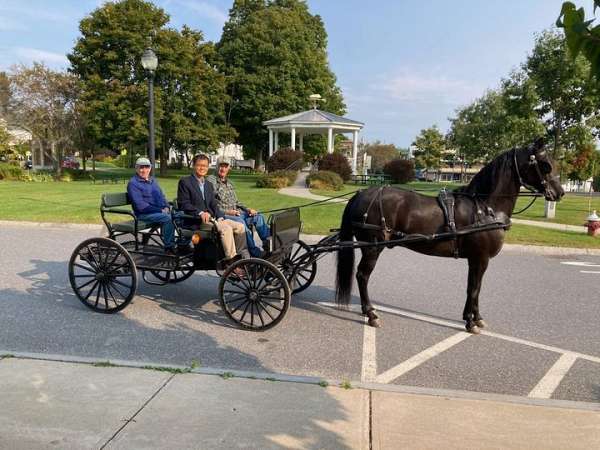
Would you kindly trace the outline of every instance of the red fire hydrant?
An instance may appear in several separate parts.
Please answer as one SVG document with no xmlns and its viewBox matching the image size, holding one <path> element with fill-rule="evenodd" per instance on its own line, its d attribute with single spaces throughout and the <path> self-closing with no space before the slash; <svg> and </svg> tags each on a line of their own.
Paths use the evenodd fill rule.
<svg viewBox="0 0 600 450">
<path fill-rule="evenodd" d="M 587 220 L 586 224 L 588 232 L 587 234 L 591 236 L 596 236 L 600 235 L 600 218 L 597 214 L 595 209 L 587 218 Z"/>
</svg>

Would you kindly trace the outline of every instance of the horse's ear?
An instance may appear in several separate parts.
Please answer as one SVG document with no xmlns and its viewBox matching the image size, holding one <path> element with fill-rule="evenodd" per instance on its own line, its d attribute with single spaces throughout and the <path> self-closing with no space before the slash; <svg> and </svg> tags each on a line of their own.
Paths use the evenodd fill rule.
<svg viewBox="0 0 600 450">
<path fill-rule="evenodd" d="M 533 146 L 534 150 L 536 153 L 544 148 L 546 142 L 544 137 L 539 137 L 534 141 Z"/>
</svg>

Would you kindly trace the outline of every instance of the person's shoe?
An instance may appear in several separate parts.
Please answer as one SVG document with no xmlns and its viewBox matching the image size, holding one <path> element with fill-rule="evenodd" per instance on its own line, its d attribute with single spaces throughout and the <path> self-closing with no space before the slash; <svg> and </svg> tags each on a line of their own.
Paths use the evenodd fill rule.
<svg viewBox="0 0 600 450">
<path fill-rule="evenodd" d="M 174 247 L 168 247 L 166 248 L 165 249 L 165 254 L 169 256 L 177 256 L 177 249 Z"/>
</svg>

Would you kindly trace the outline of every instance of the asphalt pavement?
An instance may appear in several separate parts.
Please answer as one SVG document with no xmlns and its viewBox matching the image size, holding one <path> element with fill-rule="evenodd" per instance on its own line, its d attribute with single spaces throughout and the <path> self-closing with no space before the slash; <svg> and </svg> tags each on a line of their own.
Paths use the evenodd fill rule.
<svg viewBox="0 0 600 450">
<path fill-rule="evenodd" d="M 217 302 L 218 279 L 214 273 L 199 272 L 179 285 L 156 287 L 139 282 L 137 295 L 128 307 L 116 315 L 96 314 L 81 304 L 71 291 L 67 275 L 67 262 L 73 249 L 82 240 L 100 234 L 92 228 L 31 227 L 1 224 L 0 235 L 0 353 L 26 352 L 185 365 L 196 361 L 202 367 L 309 376 L 386 386 L 395 385 L 536 398 L 600 403 L 600 303 L 599 298 L 600 257 L 589 255 L 542 255 L 505 250 L 489 264 L 480 298 L 480 311 L 489 325 L 483 335 L 475 336 L 462 332 L 461 313 L 464 305 L 467 271 L 466 261 L 428 257 L 402 249 L 384 250 L 370 283 L 372 300 L 381 311 L 383 327 L 376 330 L 366 326 L 354 307 L 344 312 L 332 307 L 335 265 L 333 254 L 320 260 L 317 277 L 311 288 L 293 297 L 292 306 L 285 319 L 274 329 L 261 333 L 238 330 L 224 315 Z M 353 302 L 359 304 L 356 289 Z"/>
</svg>

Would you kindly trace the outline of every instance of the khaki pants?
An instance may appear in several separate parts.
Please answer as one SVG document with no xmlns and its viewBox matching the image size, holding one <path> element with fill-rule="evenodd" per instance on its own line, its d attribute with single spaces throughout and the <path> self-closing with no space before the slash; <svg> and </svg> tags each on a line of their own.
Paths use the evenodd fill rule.
<svg viewBox="0 0 600 450">
<path fill-rule="evenodd" d="M 217 220 L 216 224 L 221 238 L 225 255 L 225 258 L 230 259 L 236 256 L 238 252 L 242 254 L 242 256 L 247 257 L 245 229 L 244 224 L 230 220 Z M 236 251 L 236 240 L 238 244 L 238 248 Z"/>
</svg>

